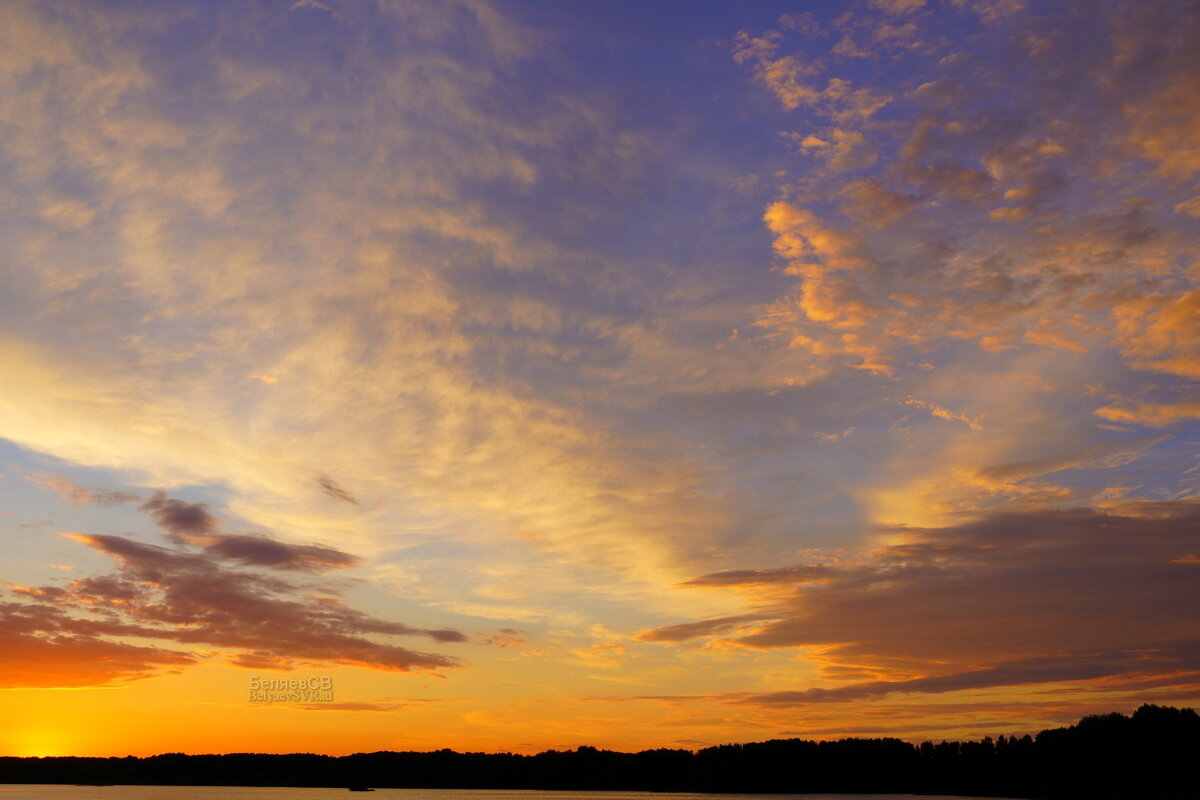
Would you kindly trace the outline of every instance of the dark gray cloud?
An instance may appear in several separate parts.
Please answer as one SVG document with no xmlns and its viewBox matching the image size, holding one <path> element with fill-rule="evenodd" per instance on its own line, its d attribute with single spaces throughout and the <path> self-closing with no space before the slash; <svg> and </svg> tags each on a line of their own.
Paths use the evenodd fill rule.
<svg viewBox="0 0 1200 800">
<path fill-rule="evenodd" d="M 350 567 L 361 563 L 356 556 L 326 546 L 290 544 L 264 535 L 229 534 L 219 533 L 219 520 L 211 514 L 204 503 L 191 503 L 171 497 L 160 491 L 139 507 L 150 514 L 165 532 L 168 539 L 178 544 L 186 544 L 203 547 L 213 557 L 249 565 L 277 569 L 312 571 L 320 569 Z"/>
<path fill-rule="evenodd" d="M 210 554 L 224 559 L 237 561 L 250 565 L 278 568 L 297 569 L 337 568 L 358 565 L 359 558 L 332 548 L 288 544 L 263 536 L 236 535 L 216 536 L 216 541 L 205 548 Z"/>
<path fill-rule="evenodd" d="M 1114 677 L 1143 680 L 1200 668 L 1200 649 L 1196 645 L 1195 609 L 1200 607 L 1200 572 L 1185 556 L 1200 549 L 1200 505 L 1186 502 L 1140 502 L 1114 510 L 1080 509 L 993 514 L 979 520 L 945 528 L 891 532 L 909 540 L 879 549 L 863 561 L 822 569 L 816 581 L 810 567 L 733 571 L 694 579 L 693 585 L 718 587 L 769 584 L 773 596 L 759 613 L 664 626 L 641 634 L 643 641 L 675 641 L 719 636 L 750 648 L 825 646 L 842 678 L 893 673 L 898 679 L 861 682 L 842 687 L 758 696 L 754 703 L 814 702 L 872 697 L 899 691 L 922 692 Z M 778 600 L 792 570 L 792 592 Z"/>
<path fill-rule="evenodd" d="M 317 482 L 324 493 L 336 499 L 352 504 L 358 504 L 358 499 L 352 494 L 346 490 L 330 477 L 326 476 L 319 476 Z"/>
<path fill-rule="evenodd" d="M 351 608 L 335 595 L 311 595 L 313 587 L 274 575 L 261 575 L 229 568 L 205 554 L 182 552 L 135 542 L 120 536 L 76 536 L 83 543 L 120 560 L 123 583 L 141 584 L 146 593 L 146 601 L 127 612 L 142 622 L 178 626 L 171 638 L 188 642 L 198 642 L 258 650 L 283 657 L 357 661 L 379 667 L 405 669 L 412 666 L 451 666 L 452 659 L 410 651 L 356 637 L 360 634 L 422 636 L 441 642 L 466 641 L 464 634 L 450 629 L 422 629 L 374 618 Z"/>
<path fill-rule="evenodd" d="M 167 496 L 165 492 L 159 491 L 139 507 L 151 515 L 173 541 L 186 541 L 190 538 L 208 536 L 215 533 L 219 523 L 218 519 L 209 513 L 204 503 L 191 503 Z"/>
</svg>

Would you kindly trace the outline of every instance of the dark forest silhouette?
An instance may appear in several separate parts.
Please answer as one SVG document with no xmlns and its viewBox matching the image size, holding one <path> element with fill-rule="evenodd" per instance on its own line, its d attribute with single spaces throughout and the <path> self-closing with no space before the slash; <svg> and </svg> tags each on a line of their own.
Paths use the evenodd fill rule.
<svg viewBox="0 0 1200 800">
<path fill-rule="evenodd" d="M 476 788 L 682 791 L 769 793 L 923 793 L 1046 798 L 1176 798 L 1200 796 L 1194 771 L 1200 752 L 1200 717 L 1192 710 L 1143 704 L 1130 717 L 1117 713 L 1084 717 L 1077 725 L 1041 731 L 1037 736 L 986 738 L 980 741 L 911 744 L 895 738 L 812 741 L 792 739 L 709 747 L 698 751 L 659 749 L 626 754 L 584 746 L 572 751 L 549 751 L 533 755 L 438 752 L 376 752 L 337 757 L 308 754 L 159 755 L 150 757 L 87 758 L 83 757 L 0 758 L 0 783 L 291 786 L 319 787 Z"/>
</svg>

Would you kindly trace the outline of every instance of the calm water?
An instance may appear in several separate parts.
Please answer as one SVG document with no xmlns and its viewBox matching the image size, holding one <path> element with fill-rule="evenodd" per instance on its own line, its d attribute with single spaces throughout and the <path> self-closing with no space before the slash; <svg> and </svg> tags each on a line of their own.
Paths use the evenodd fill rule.
<svg viewBox="0 0 1200 800">
<path fill-rule="evenodd" d="M 287 800 L 345 800 L 366 795 L 342 789 L 314 788 L 113 786 L 35 785 L 0 785 L 0 800 Z M 890 794 L 886 795 L 846 794 L 765 795 L 678 793 L 499 790 L 379 789 L 368 795 L 376 800 L 770 800 L 774 798 L 802 798 L 806 800 L 968 800 L 946 796 Z M 970 800 L 1000 800 L 996 798 L 970 798 Z"/>
</svg>

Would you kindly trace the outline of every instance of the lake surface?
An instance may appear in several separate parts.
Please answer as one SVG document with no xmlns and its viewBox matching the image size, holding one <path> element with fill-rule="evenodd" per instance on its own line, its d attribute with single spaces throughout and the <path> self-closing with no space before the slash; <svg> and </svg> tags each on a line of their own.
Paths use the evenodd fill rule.
<svg viewBox="0 0 1200 800">
<path fill-rule="evenodd" d="M 327 800 L 364 796 L 346 789 L 322 788 L 147 786 L 10 785 L 0 784 L 0 800 Z M 891 794 L 814 794 L 792 795 L 620 792 L 511 790 L 400 789 L 377 789 L 369 795 L 377 800 L 770 800 L 774 798 L 802 798 L 806 800 L 1003 800 L 999 798 L 962 798 L 951 796 Z"/>
</svg>

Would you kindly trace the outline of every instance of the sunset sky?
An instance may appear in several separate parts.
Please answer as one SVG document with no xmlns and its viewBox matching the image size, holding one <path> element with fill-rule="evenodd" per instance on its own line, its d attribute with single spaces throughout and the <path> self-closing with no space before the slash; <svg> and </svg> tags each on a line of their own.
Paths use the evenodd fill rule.
<svg viewBox="0 0 1200 800">
<path fill-rule="evenodd" d="M 0 15 L 0 755 L 419 750 L 538 751 L 586 744 L 624 750 L 796 737 L 895 736 L 916 741 L 1039 731 L 1091 713 L 1200 702 L 1200 7 L 1189 1 L 875 0 L 842 3 L 531 0 L 126 2 L 13 1 Z M 251 703 L 249 681 L 330 676 L 334 702 Z"/>
</svg>

